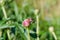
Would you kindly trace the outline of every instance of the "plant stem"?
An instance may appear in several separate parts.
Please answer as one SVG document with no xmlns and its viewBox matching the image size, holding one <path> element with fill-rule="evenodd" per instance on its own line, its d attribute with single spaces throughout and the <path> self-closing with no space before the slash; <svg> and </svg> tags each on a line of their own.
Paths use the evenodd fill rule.
<svg viewBox="0 0 60 40">
<path fill-rule="evenodd" d="M 37 24 L 36 32 L 37 36 L 37 40 L 39 40 L 39 15 L 38 14 L 39 10 L 37 9 L 35 9 L 36 20 Z"/>
<path fill-rule="evenodd" d="M 5 19 L 7 19 L 7 16 L 4 6 L 2 6 L 2 9 Z M 8 29 L 7 31 L 8 39 L 11 40 L 10 34 L 10 30 Z M 8 22 L 5 23 L 8 25 Z"/>
<path fill-rule="evenodd" d="M 39 40 L 39 16 L 38 15 L 36 16 L 37 26 L 36 30 L 37 36 L 37 40 Z"/>
<path fill-rule="evenodd" d="M 7 16 L 4 6 L 2 6 L 2 9 L 5 19 L 7 19 Z"/>
<path fill-rule="evenodd" d="M 10 30 L 8 29 L 7 28 L 7 33 L 9 40 L 11 40 L 10 34 Z"/>
<path fill-rule="evenodd" d="M 30 39 L 29 29 L 27 27 L 28 38 L 27 40 L 31 40 Z"/>
<path fill-rule="evenodd" d="M 2 30 L 0 30 L 0 40 L 1 40 L 2 32 Z"/>
<path fill-rule="evenodd" d="M 57 40 L 57 38 L 54 32 L 52 32 L 53 37 L 54 35 L 55 40 Z"/>
</svg>

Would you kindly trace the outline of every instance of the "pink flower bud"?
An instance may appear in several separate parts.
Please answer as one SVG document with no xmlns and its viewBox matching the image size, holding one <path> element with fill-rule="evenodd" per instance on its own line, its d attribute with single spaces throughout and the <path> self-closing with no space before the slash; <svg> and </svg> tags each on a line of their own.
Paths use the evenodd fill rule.
<svg viewBox="0 0 60 40">
<path fill-rule="evenodd" d="M 28 27 L 30 24 L 32 20 L 30 17 L 29 19 L 25 19 L 22 23 L 23 26 Z"/>
</svg>

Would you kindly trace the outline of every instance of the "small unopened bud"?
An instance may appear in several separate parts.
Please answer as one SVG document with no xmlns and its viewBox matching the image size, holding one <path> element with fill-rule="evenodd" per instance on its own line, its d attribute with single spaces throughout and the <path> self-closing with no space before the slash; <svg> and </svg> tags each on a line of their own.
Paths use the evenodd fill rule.
<svg viewBox="0 0 60 40">
<path fill-rule="evenodd" d="M 52 25 L 50 28 L 49 26 L 49 30 L 55 39 L 56 40 L 57 40 L 56 34 L 54 33 L 54 29 Z"/>
<path fill-rule="evenodd" d="M 52 32 L 54 32 L 54 29 L 52 25 L 50 28 L 49 26 L 49 31 Z"/>
<path fill-rule="evenodd" d="M 31 18 L 27 18 L 29 19 L 25 19 L 22 23 L 23 26 L 28 27 L 30 24 L 32 20 Z"/>
<path fill-rule="evenodd" d="M 0 0 L 0 4 L 4 3 L 3 2 L 3 0 Z"/>
<path fill-rule="evenodd" d="M 35 9 L 35 15 L 37 15 L 39 11 L 38 9 Z"/>
</svg>

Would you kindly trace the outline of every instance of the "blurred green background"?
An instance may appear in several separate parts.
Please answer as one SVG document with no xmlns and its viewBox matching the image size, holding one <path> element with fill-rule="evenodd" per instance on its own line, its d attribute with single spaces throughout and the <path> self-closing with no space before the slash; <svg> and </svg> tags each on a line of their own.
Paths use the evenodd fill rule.
<svg viewBox="0 0 60 40">
<path fill-rule="evenodd" d="M 54 27 L 54 31 L 57 37 L 57 40 L 60 40 L 60 0 L 0 0 L 0 40 L 27 40 L 27 36 L 28 38 L 25 27 L 22 26 L 22 22 L 26 19 L 28 18 L 32 18 L 33 20 L 31 23 L 30 27 L 29 28 L 30 31 L 32 31 L 30 34 L 30 36 L 31 40 L 36 40 L 37 37 L 36 34 L 37 36 L 36 31 L 36 16 L 34 12 L 36 12 L 33 10 L 37 9 L 40 11 L 38 12 L 39 18 L 39 25 L 40 29 L 39 32 L 39 36 L 40 40 L 54 40 L 53 36 L 49 36 L 50 34 L 48 29 L 51 25 L 52 26 Z M 4 14 L 5 12 L 6 14 L 7 15 Z M 51 38 L 53 39 L 50 39 Z"/>
</svg>

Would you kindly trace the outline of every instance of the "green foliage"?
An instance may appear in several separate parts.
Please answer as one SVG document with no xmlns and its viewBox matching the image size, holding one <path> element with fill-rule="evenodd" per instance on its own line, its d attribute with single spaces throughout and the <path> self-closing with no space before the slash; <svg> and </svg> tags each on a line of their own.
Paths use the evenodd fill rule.
<svg viewBox="0 0 60 40">
<path fill-rule="evenodd" d="M 34 14 L 34 7 L 32 6 L 29 1 L 28 2 L 25 2 L 25 3 L 23 1 L 21 1 L 21 4 L 20 3 L 18 3 L 18 1 L 17 0 L 4 0 L 4 5 L 3 4 L 1 4 L 2 6 L 0 6 L 0 30 L 2 32 L 2 34 L 0 34 L 1 35 L 0 38 L 1 38 L 1 40 L 3 39 L 3 40 L 27 40 L 28 39 L 27 33 L 28 34 L 25 27 L 22 25 L 23 20 L 27 19 L 27 18 L 32 18 L 33 19 L 29 27 L 29 30 L 33 32 L 31 32 L 32 33 L 32 35 L 30 35 L 31 40 L 36 40 L 37 37 L 36 35 L 38 35 L 36 34 L 36 27 L 37 25 L 36 24 L 37 22 L 36 22 L 36 15 Z M 60 26 L 59 23 L 60 21 L 59 20 L 60 20 L 60 18 L 57 18 L 56 19 L 55 18 L 53 20 L 50 20 L 50 21 L 49 20 L 46 20 L 44 19 L 43 21 L 41 17 L 41 12 L 39 12 L 39 27 L 41 28 L 39 29 L 39 37 L 41 40 L 46 40 L 46 39 L 49 39 L 47 38 L 47 34 L 51 35 L 49 33 L 49 30 L 48 30 L 49 26 L 52 26 L 53 25 L 55 27 L 55 31 L 57 36 L 58 35 L 60 37 L 57 33 L 57 31 L 60 31 L 56 29 L 59 29 L 59 26 Z M 7 19 L 5 17 L 2 9 L 2 6 L 4 6 L 7 16 Z M 50 6 L 50 2 L 48 3 L 49 5 L 48 6 Z M 48 38 L 51 38 L 52 36 Z M 23 5 L 22 3 L 24 3 Z M 19 4 L 21 5 L 19 6 Z M 11 30 L 13 28 L 13 30 Z M 8 35 L 8 34 L 10 34 Z M 34 37 L 36 37 L 34 38 Z M 54 4 L 55 5 L 55 4 Z M 57 23 L 58 22 L 58 23 Z M 10 30 L 10 31 L 9 30 Z M 57 30 L 57 31 L 56 30 Z M 59 39 L 58 40 L 59 40 Z"/>
</svg>

